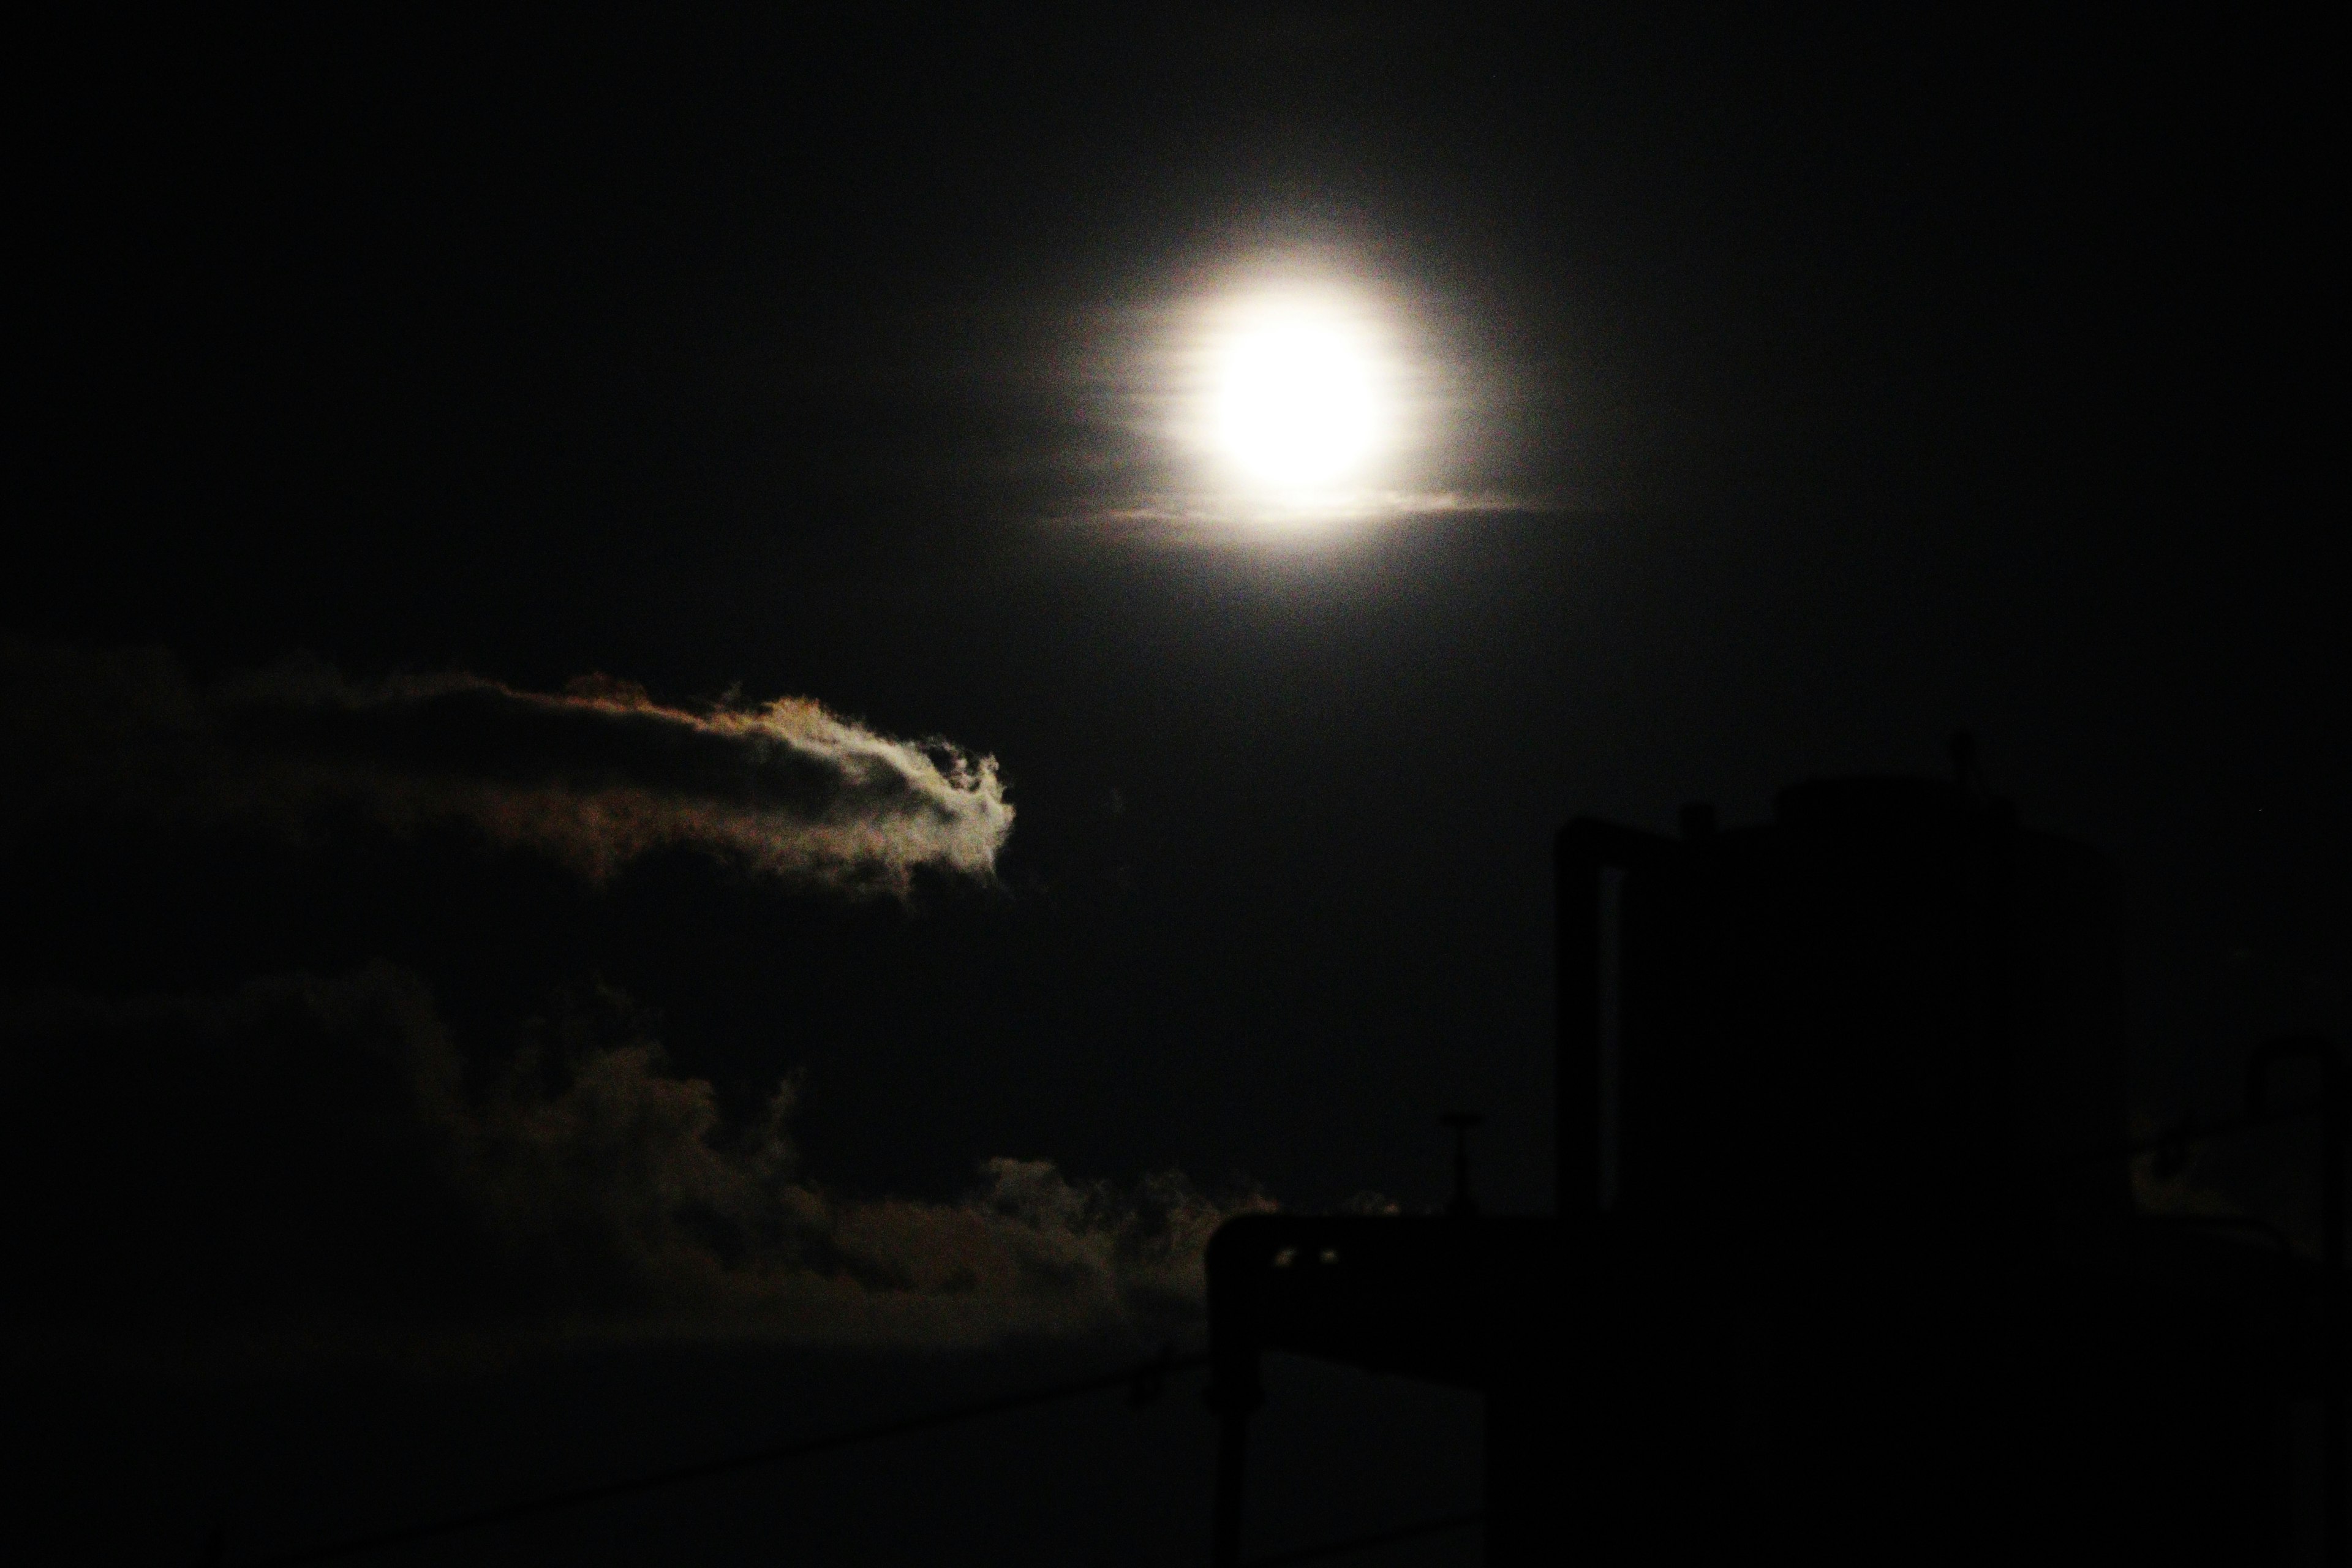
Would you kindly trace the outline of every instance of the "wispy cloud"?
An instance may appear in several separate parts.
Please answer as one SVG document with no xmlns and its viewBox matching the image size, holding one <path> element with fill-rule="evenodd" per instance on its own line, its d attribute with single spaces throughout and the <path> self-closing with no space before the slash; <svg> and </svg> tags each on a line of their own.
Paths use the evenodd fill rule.
<svg viewBox="0 0 2352 1568">
<path fill-rule="evenodd" d="M 848 891 L 905 892 L 918 867 L 986 879 L 1013 820 L 994 761 L 944 742 L 892 739 L 800 698 L 667 705 L 630 682 L 591 675 L 552 693 L 525 691 L 474 674 L 445 673 L 356 683 L 317 661 L 298 660 L 206 686 L 162 649 L 89 651 L 0 646 L 0 731 L 8 741 L 0 777 L 7 832 L 48 808 L 90 806 L 308 833 L 337 808 L 400 830 L 437 823 L 466 824 L 499 846 L 542 854 L 598 882 L 654 848 L 691 847 L 760 874 Z"/>
<path fill-rule="evenodd" d="M 1305 542 L 1381 526 L 1436 521 L 1559 514 L 1575 510 L 1560 502 L 1496 491 L 1352 491 L 1299 497 L 1255 498 L 1212 491 L 1171 491 L 1101 502 L 1061 519 L 1067 523 L 1148 540 L 1195 545 L 1265 544 Z"/>
</svg>

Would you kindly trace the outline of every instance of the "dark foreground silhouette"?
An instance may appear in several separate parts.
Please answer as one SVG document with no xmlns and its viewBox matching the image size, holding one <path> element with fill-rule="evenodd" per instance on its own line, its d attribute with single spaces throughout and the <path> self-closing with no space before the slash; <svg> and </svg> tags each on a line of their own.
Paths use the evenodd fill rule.
<svg viewBox="0 0 2352 1568">
<path fill-rule="evenodd" d="M 1679 839 L 1580 818 L 1559 836 L 1559 1217 L 1478 1217 L 1465 1184 L 1443 1217 L 1238 1217 L 1211 1244 L 1212 1405 L 1221 1421 L 1216 1564 L 1241 1563 L 1247 1428 L 1262 1349 L 1280 1349 L 1482 1390 L 1486 1400 L 1485 1557 L 1492 1564 L 1796 1561 L 1884 1564 L 2032 1560 L 2151 1565 L 2284 1563 L 2324 1491 L 2324 1562 L 2345 1562 L 2344 1078 L 2330 1041 L 2273 1041 L 2250 1065 L 2250 1116 L 2272 1115 L 2291 1075 L 2321 1079 L 2325 1257 L 2314 1263 L 2259 1227 L 2149 1217 L 2131 1197 L 2115 875 L 2095 851 L 2030 828 L 1975 786 L 1962 752 L 1957 783 L 1862 777 L 1784 791 L 1770 824 L 1718 832 L 1708 811 L 1687 809 Z"/>
</svg>

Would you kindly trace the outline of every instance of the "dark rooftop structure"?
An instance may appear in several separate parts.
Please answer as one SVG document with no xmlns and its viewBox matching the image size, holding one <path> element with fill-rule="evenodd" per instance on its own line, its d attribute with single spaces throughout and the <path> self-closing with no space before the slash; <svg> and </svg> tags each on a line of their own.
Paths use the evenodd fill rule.
<svg viewBox="0 0 2352 1568">
<path fill-rule="evenodd" d="M 1212 1405 L 1222 1420 L 1215 1562 L 1241 1562 L 1247 1432 L 1262 1350 L 1286 1351 L 1480 1390 L 1486 1401 L 1485 1555 L 1490 1564 L 1726 1562 L 1788 1549 L 1816 1563 L 1983 1562 L 2024 1552 L 2053 1561 L 2164 1564 L 2345 1562 L 2344 1081 L 2331 1041 L 2273 1041 L 2248 1067 L 2253 1116 L 2314 1058 L 2324 1107 L 2324 1257 L 2315 1262 L 2254 1227 L 2141 1215 L 2130 1192 L 2116 875 L 2097 852 L 2031 827 L 1981 789 L 1958 742 L 1955 780 L 1852 777 L 1783 791 L 1769 824 L 1718 829 L 1710 810 L 1686 807 L 1678 838 L 1579 818 L 1558 837 L 1558 1201 L 1553 1217 L 1478 1215 L 1464 1180 L 1447 1215 L 1386 1217 L 1243 1216 L 1211 1245 Z"/>
</svg>

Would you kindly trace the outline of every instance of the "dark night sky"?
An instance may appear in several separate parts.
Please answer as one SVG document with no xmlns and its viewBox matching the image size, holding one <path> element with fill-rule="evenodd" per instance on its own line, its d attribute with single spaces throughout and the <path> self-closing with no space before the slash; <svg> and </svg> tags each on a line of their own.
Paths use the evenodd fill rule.
<svg viewBox="0 0 2352 1568">
<path fill-rule="evenodd" d="M 2239 1052 L 2268 1028 L 2346 1026 L 2352 980 L 2342 556 L 2328 144 L 2333 40 L 2181 10 L 2105 23 L 1650 8 L 1507 25 L 1377 8 L 804 26 L 798 21 L 105 22 L 28 45 L 17 63 L 15 505 L 0 591 L 6 739 L 10 1193 L 26 1264 L 8 1293 L 18 1409 L 52 1429 L 54 1518 L 173 1559 L 228 1519 L 232 1556 L 1099 1363 L 1184 1329 L 1182 1301 L 961 1306 L 953 1334 L 890 1313 L 855 1353 L 699 1268 L 793 1295 L 835 1253 L 749 1262 L 688 1226 L 623 1261 L 488 1240 L 448 1141 L 551 1138 L 532 1117 L 656 1034 L 668 1055 L 613 1090 L 635 1113 L 705 1079 L 722 1128 L 572 1147 L 572 1174 L 496 1189 L 532 1237 L 643 1194 L 619 1165 L 719 1148 L 716 1208 L 758 1176 L 747 1131 L 789 1077 L 793 1190 L 903 1238 L 856 1286 L 914 1298 L 990 1159 L 1054 1162 L 1078 1246 L 1182 1171 L 1205 1205 L 1443 1200 L 1442 1109 L 1482 1106 L 1479 1182 L 1492 1206 L 1536 1208 L 1549 1187 L 1549 832 L 1580 811 L 1662 827 L 1685 798 L 1752 820 L 1779 784 L 1843 772 L 1934 771 L 1962 725 L 2027 817 L 2112 852 L 2131 882 L 2136 1102 L 2156 1114 L 2225 1104 Z M 1453 400 L 1452 433 L 1423 457 L 1426 491 L 1489 498 L 1298 535 L 1121 520 L 1184 475 L 1132 415 L 1168 313 L 1266 256 L 1308 251 L 1376 292 Z M 902 900 L 711 855 L 693 826 L 598 882 L 466 805 L 395 820 L 424 780 L 692 794 L 706 702 L 805 696 L 870 731 L 994 757 L 1015 819 L 990 883 L 924 867 Z M 1204 1552 L 1207 1420 L 1188 1399 L 881 1457 L 793 1487 L 684 1496 L 559 1550 L 745 1560 L 795 1529 L 816 1560 L 1096 1562 L 1138 1521 L 1137 1562 Z M 1301 1416 L 1293 1539 L 1461 1501 L 1463 1411 L 1423 1392 L 1300 1372 L 1300 1405 L 1354 1434 L 1335 1452 Z M 379 1068 L 443 1037 L 473 1094 L 545 1045 L 555 1097 L 426 1125 Z M 640 684 L 667 717 L 530 703 L 591 672 Z M 407 1019 L 388 1058 L 335 1008 Z M 1093 1500 L 1039 1516 L 1053 1485 Z"/>
</svg>

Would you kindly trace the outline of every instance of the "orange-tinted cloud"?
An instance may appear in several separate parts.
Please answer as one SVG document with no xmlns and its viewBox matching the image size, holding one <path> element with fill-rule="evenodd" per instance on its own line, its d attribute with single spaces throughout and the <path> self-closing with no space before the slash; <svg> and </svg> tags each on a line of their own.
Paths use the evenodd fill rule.
<svg viewBox="0 0 2352 1568">
<path fill-rule="evenodd" d="M 307 834 L 340 809 L 397 830 L 462 823 L 499 846 L 544 855 L 598 882 L 650 850 L 690 847 L 752 872 L 846 892 L 904 893 L 919 867 L 986 879 L 1013 822 L 994 761 L 940 741 L 894 740 L 798 698 L 685 706 L 656 702 L 641 687 L 595 675 L 541 694 L 461 672 L 354 683 L 317 663 L 299 661 L 203 686 L 162 650 L 79 651 L 0 647 L 0 732 L 8 742 L 0 778 L 8 831 L 22 831 L 45 810 L 104 808 Z"/>
<path fill-rule="evenodd" d="M 625 998 L 593 992 L 503 1051 L 462 1053 L 417 975 L 383 963 L 334 978 L 278 975 L 220 994 L 125 1000 L 55 996 L 5 1004 L 13 1092 L 0 1110 L 0 1155 L 18 1282 L 0 1313 L 41 1334 L 266 1345 L 331 1341 L 399 1343 L 551 1332 L 721 1335 L 816 1343 L 947 1346 L 1046 1336 L 1157 1340 L 1194 1321 L 1202 1300 L 1203 1247 L 1226 1213 L 1269 1205 L 1253 1194 L 1218 1203 L 1173 1173 L 1122 1188 L 1069 1179 L 1046 1160 L 992 1159 L 961 1199 L 842 1198 L 803 1172 L 787 1131 L 795 1092 L 788 1082 L 756 1116 L 730 1124 L 709 1082 L 677 1073 Z"/>
</svg>

